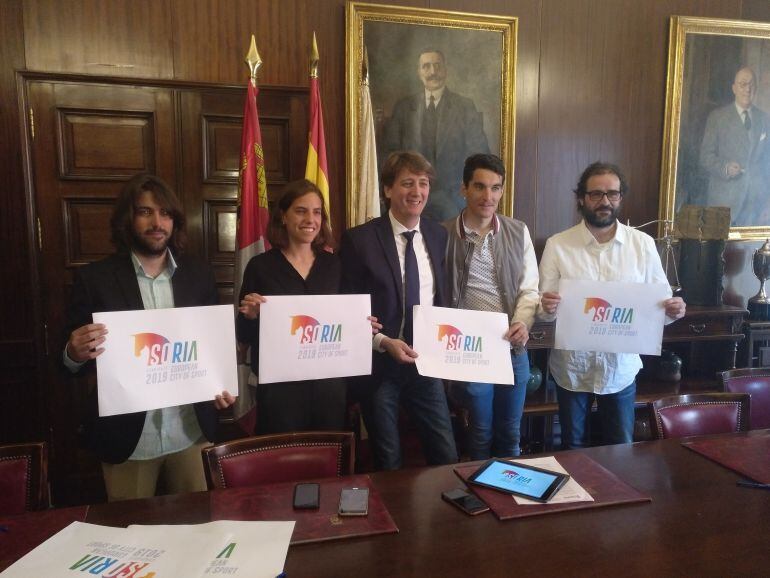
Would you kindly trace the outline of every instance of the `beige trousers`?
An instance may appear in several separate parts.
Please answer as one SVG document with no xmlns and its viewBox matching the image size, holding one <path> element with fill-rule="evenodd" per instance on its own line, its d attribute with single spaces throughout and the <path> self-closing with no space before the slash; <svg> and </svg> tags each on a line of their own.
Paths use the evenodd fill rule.
<svg viewBox="0 0 770 578">
<path fill-rule="evenodd" d="M 211 445 L 208 441 L 202 441 L 184 450 L 149 460 L 128 460 L 120 464 L 101 463 L 109 502 L 131 499 L 153 497 L 156 491 L 157 480 L 162 472 L 168 493 L 183 493 L 207 490 L 201 454 L 202 449 Z"/>
</svg>

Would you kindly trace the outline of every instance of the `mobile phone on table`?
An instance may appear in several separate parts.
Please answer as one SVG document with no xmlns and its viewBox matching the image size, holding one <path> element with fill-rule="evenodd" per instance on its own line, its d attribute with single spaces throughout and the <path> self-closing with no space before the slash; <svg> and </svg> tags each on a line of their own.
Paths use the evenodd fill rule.
<svg viewBox="0 0 770 578">
<path fill-rule="evenodd" d="M 364 516 L 368 514 L 369 488 L 343 488 L 341 492 L 338 512 L 340 516 Z"/>
<path fill-rule="evenodd" d="M 297 483 L 294 488 L 293 507 L 296 509 L 318 509 L 320 505 L 320 488 L 318 483 Z"/>
<path fill-rule="evenodd" d="M 489 511 L 490 508 L 476 496 L 463 489 L 458 489 L 442 492 L 442 498 L 460 509 L 470 515 L 477 515 Z"/>
</svg>

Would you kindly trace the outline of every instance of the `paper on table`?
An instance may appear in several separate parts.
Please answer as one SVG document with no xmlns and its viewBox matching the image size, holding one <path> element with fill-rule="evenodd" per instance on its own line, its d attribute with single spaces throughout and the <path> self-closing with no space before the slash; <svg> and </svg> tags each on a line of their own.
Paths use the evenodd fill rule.
<svg viewBox="0 0 770 578">
<path fill-rule="evenodd" d="M 594 501 L 594 499 L 572 476 L 563 487 L 547 502 L 550 504 L 568 503 L 586 501 Z M 509 460 L 513 462 L 535 467 L 565 474 L 569 474 L 558 462 L 554 456 L 539 458 L 534 458 L 523 460 Z M 518 505 L 542 505 L 544 503 L 517 496 L 512 496 Z"/>
<path fill-rule="evenodd" d="M 273 578 L 282 573 L 294 522 L 246 522 L 220 521 L 198 525 L 136 526 L 117 528 L 74 522 L 23 557 L 2 573 L 3 578 L 27 578 L 31 576 L 44 576 L 48 578 L 71 578 L 75 573 L 86 572 L 92 575 L 152 575 L 158 578 L 182 576 L 202 576 L 206 574 L 240 575 L 261 578 Z"/>
</svg>

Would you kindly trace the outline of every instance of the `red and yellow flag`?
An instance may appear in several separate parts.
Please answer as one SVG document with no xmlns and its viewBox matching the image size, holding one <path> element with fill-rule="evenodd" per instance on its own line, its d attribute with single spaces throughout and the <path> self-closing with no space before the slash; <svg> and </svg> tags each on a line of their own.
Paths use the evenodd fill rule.
<svg viewBox="0 0 770 578">
<path fill-rule="evenodd" d="M 310 103 L 309 142 L 305 178 L 314 183 L 322 193 L 326 210 L 330 212 L 328 168 L 325 141 L 321 100 L 317 71 L 318 55 L 316 42 L 314 33 L 313 42 L 313 52 L 310 79 Z"/>
<path fill-rule="evenodd" d="M 265 168 L 257 106 L 258 89 L 254 80 L 249 80 L 244 111 L 241 151 L 241 161 L 239 173 L 237 226 L 237 240 L 234 277 L 235 299 L 238 300 L 244 270 L 250 258 L 270 248 L 266 235 L 269 220 Z"/>
</svg>

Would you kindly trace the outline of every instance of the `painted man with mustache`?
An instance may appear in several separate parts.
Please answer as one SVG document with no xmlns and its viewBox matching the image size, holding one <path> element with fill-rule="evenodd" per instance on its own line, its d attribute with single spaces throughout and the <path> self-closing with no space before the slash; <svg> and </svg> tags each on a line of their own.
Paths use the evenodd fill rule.
<svg viewBox="0 0 770 578">
<path fill-rule="evenodd" d="M 435 48 L 426 48 L 419 54 L 417 71 L 424 90 L 397 101 L 384 132 L 383 158 L 393 151 L 413 150 L 420 152 L 434 167 L 436 178 L 431 188 L 431 195 L 423 215 L 441 221 L 456 216 L 465 205 L 464 200 L 459 194 L 464 160 L 473 153 L 489 153 L 488 141 L 483 129 L 483 119 L 472 100 L 455 93 L 446 87 L 447 73 L 446 59 L 442 51 Z"/>
<path fill-rule="evenodd" d="M 541 317 L 547 320 L 555 319 L 561 298 L 557 292 L 560 279 L 630 282 L 669 285 L 652 237 L 642 232 L 624 225 L 617 220 L 622 200 L 629 190 L 626 181 L 618 166 L 598 161 L 588 166 L 581 175 L 575 192 L 582 220 L 579 224 L 548 239 L 540 263 Z M 636 376 L 643 364 L 638 354 L 553 350 L 549 358 L 549 368 L 556 385 L 563 448 L 570 449 L 588 446 L 590 439 L 590 415 L 595 397 L 602 429 L 602 439 L 605 444 L 629 443 L 633 441 Z M 667 324 L 685 315 L 685 303 L 680 297 L 663 300 Z"/>
<path fill-rule="evenodd" d="M 112 241 L 118 251 L 102 260 L 80 267 L 76 272 L 67 317 L 68 337 L 63 353 L 63 363 L 73 374 L 95 369 L 94 359 L 102 353 L 107 327 L 92 322 L 92 314 L 96 312 L 214 305 L 219 302 L 213 273 L 208 265 L 184 255 L 185 218 L 180 201 L 165 182 L 153 175 L 139 174 L 128 181 L 116 201 L 111 219 Z M 87 427 L 90 446 L 101 462 L 108 499 L 112 501 L 154 496 L 159 475 L 163 473 L 166 487 L 171 494 L 207 490 L 201 458 L 201 448 L 214 440 L 218 419 L 216 410 L 226 408 L 236 400 L 225 390 L 214 401 L 106 417 L 97 417 L 95 390 Z"/>
</svg>

